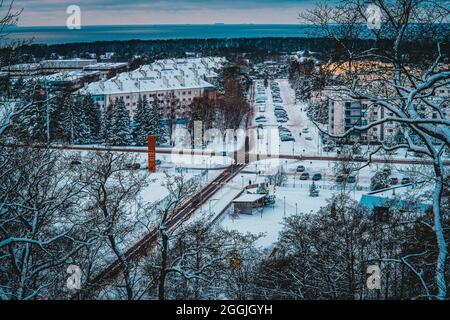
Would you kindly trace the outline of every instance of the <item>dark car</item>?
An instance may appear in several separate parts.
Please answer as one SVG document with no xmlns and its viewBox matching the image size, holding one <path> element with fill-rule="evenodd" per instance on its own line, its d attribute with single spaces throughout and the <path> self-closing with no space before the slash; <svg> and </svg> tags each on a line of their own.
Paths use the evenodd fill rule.
<svg viewBox="0 0 450 320">
<path fill-rule="evenodd" d="M 299 172 L 305 172 L 306 170 L 305 166 L 301 165 L 298 166 L 296 171 Z"/>
<path fill-rule="evenodd" d="M 305 172 L 300 176 L 300 180 L 309 180 L 310 176 L 310 174 L 306 172 Z"/>
<path fill-rule="evenodd" d="M 125 164 L 125 169 L 128 170 L 139 170 L 141 167 L 142 166 L 138 163 L 127 163 L 129 164 Z"/>
<path fill-rule="evenodd" d="M 158 159 L 157 161 L 156 159 L 156 165 L 158 165 L 158 166 L 162 164 L 162 161 Z M 228 154 L 225 152 L 222 154 L 225 156 Z"/>
<path fill-rule="evenodd" d="M 335 182 L 338 183 L 343 183 L 344 181 L 344 177 L 343 175 L 340 175 L 336 176 Z"/>
<path fill-rule="evenodd" d="M 82 164 L 80 160 L 74 160 L 72 161 L 71 161 L 70 165 L 73 166 L 77 166 Z"/>
<path fill-rule="evenodd" d="M 318 173 L 314 174 L 314 175 L 312 179 L 314 181 L 318 181 L 322 180 L 322 174 Z"/>
<path fill-rule="evenodd" d="M 399 183 L 399 179 L 395 177 L 394 177 L 390 179 L 390 184 L 393 185 L 393 186 L 398 184 Z"/>
<path fill-rule="evenodd" d="M 402 179 L 401 184 L 404 185 L 411 184 L 412 182 L 411 178 L 406 177 Z"/>
<path fill-rule="evenodd" d="M 356 177 L 354 176 L 348 176 L 347 181 L 347 183 L 351 184 L 356 183 Z"/>
</svg>

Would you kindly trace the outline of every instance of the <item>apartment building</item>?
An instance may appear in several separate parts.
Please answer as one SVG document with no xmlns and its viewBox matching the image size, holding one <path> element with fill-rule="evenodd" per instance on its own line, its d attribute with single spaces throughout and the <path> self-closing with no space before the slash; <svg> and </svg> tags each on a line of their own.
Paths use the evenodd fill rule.
<svg viewBox="0 0 450 320">
<path fill-rule="evenodd" d="M 314 99 L 319 99 L 328 105 L 328 125 L 330 133 L 335 134 L 342 134 L 355 126 L 363 126 L 388 117 L 394 117 L 395 115 L 387 109 L 381 106 L 368 101 L 356 101 L 352 99 L 337 87 L 328 87 L 318 96 Z M 353 140 L 365 143 L 375 143 L 395 138 L 398 133 L 399 128 L 397 123 L 391 122 L 386 122 L 373 127 L 366 131 L 355 131 L 350 134 Z M 441 113 L 444 118 L 450 119 L 450 105 L 449 101 L 450 93 L 450 87 L 444 87 L 437 90 L 436 96 L 429 98 L 430 102 L 441 107 Z M 438 118 L 438 112 L 429 106 L 424 104 L 416 108 L 421 116 L 428 118 Z"/>
<path fill-rule="evenodd" d="M 81 90 L 80 93 L 92 95 L 94 102 L 104 109 L 112 105 L 116 99 L 123 99 L 132 119 L 137 109 L 137 104 L 140 97 L 145 98 L 150 101 L 157 99 L 161 102 L 161 113 L 164 119 L 174 119 L 179 123 L 184 123 L 188 121 L 191 115 L 190 106 L 194 98 L 204 96 L 215 97 L 216 91 L 212 83 L 218 76 L 217 72 L 222 68 L 226 60 L 218 57 L 210 57 L 208 58 L 176 59 L 159 60 L 149 65 L 145 65 L 134 71 L 121 73 L 110 79 L 91 83 Z"/>
</svg>

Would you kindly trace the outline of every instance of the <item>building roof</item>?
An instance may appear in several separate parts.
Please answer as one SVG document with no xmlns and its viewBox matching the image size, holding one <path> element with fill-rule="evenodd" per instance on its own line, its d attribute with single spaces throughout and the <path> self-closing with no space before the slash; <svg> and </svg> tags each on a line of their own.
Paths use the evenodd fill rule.
<svg viewBox="0 0 450 320">
<path fill-rule="evenodd" d="M 392 199 L 384 197 L 369 195 L 363 195 L 360 202 L 361 205 L 369 210 L 373 210 L 376 207 L 392 207 Z M 424 213 L 433 207 L 429 204 L 424 203 L 420 203 L 415 206 L 420 212 Z M 397 208 L 400 209 L 410 207 L 411 203 L 407 201 L 401 200 L 396 200 Z"/>
<path fill-rule="evenodd" d="M 101 95 L 120 94 L 144 92 L 152 92 L 172 90 L 214 88 L 214 86 L 203 79 L 217 76 L 215 70 L 221 67 L 226 60 L 222 58 L 213 57 L 211 58 L 177 59 L 172 59 L 158 60 L 151 64 L 142 66 L 138 69 L 131 72 L 124 72 L 119 74 L 113 78 L 92 83 L 80 92 L 94 95 Z"/>
<path fill-rule="evenodd" d="M 83 69 L 88 70 L 92 69 L 99 70 L 107 70 L 114 69 L 123 68 L 128 66 L 128 63 L 124 62 L 116 63 L 110 63 L 104 62 L 106 63 L 97 63 L 88 65 Z"/>
<path fill-rule="evenodd" d="M 252 203 L 256 202 L 265 198 L 267 196 L 264 194 L 257 194 L 247 193 L 238 198 L 234 200 L 233 199 L 233 203 Z"/>
</svg>

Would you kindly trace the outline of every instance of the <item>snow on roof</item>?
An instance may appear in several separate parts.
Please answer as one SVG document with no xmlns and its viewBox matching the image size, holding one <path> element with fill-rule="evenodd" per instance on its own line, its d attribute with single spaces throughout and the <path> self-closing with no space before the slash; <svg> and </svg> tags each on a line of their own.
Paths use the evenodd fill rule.
<svg viewBox="0 0 450 320">
<path fill-rule="evenodd" d="M 128 66 L 128 63 L 124 62 L 110 63 L 105 62 L 101 63 L 97 63 L 88 65 L 85 67 L 85 70 L 92 69 L 112 69 L 126 67 Z"/>
<path fill-rule="evenodd" d="M 21 64 L 18 64 L 6 66 L 1 68 L 1 70 L 6 71 L 15 71 L 32 70 L 36 70 L 40 68 L 40 64 L 38 63 L 25 63 Z"/>
<path fill-rule="evenodd" d="M 124 72 L 106 81 L 95 82 L 88 85 L 86 89 L 81 90 L 82 93 L 89 93 L 93 95 L 108 94 L 115 94 L 141 92 L 150 92 L 172 90 L 206 88 L 213 88 L 213 85 L 204 80 L 203 78 L 216 77 L 217 73 L 213 70 L 220 68 L 226 60 L 223 58 L 213 57 L 211 58 L 177 59 L 172 59 L 158 60 L 151 64 L 142 66 L 138 69 L 131 72 Z"/>
<path fill-rule="evenodd" d="M 46 76 L 41 77 L 38 79 L 42 80 L 46 80 L 51 82 L 54 81 L 73 81 L 84 78 L 85 77 L 98 75 L 100 73 L 97 71 L 92 71 L 88 72 L 84 71 L 71 71 L 67 72 L 61 72 Z"/>
<path fill-rule="evenodd" d="M 69 59 L 67 60 L 45 60 L 41 61 L 40 66 L 43 68 L 78 68 L 96 63 L 97 63 L 97 59 Z"/>
<path fill-rule="evenodd" d="M 256 194 L 248 193 L 234 200 L 233 203 L 241 203 L 246 202 L 251 203 L 256 202 L 266 197 L 266 195 L 264 194 Z"/>
</svg>

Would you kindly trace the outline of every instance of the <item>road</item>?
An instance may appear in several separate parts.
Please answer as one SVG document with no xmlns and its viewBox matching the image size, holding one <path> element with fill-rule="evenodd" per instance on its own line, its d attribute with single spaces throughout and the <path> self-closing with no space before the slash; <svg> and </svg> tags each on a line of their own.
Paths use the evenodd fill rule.
<svg viewBox="0 0 450 320">
<path fill-rule="evenodd" d="M 148 153 L 147 149 L 135 147 L 130 148 L 114 147 L 99 147 L 67 145 L 37 145 L 1 144 L 0 146 L 7 147 L 27 147 L 44 149 L 45 148 L 64 150 L 81 151 L 119 152 L 130 153 Z M 305 161 L 326 161 L 347 162 L 351 160 L 348 158 L 336 156 L 318 156 L 302 155 L 280 154 L 257 154 L 250 152 L 246 152 L 246 158 L 263 160 L 268 159 L 279 159 Z M 433 162 L 429 160 L 414 158 L 416 159 L 399 159 L 397 158 L 389 159 L 373 157 L 370 163 L 391 164 L 399 164 L 412 165 L 416 164 L 427 165 L 433 165 Z M 193 155 L 217 157 L 229 157 L 236 158 L 236 152 L 206 152 L 199 150 L 186 150 L 180 151 L 175 154 Z M 169 149 L 157 149 L 156 154 L 173 154 L 173 151 Z M 444 165 L 450 165 L 450 160 L 444 161 Z"/>
</svg>

